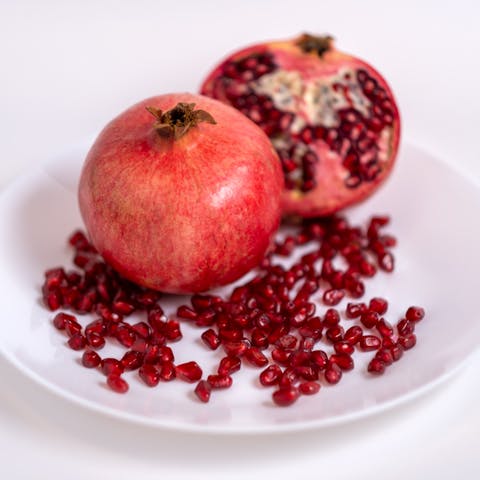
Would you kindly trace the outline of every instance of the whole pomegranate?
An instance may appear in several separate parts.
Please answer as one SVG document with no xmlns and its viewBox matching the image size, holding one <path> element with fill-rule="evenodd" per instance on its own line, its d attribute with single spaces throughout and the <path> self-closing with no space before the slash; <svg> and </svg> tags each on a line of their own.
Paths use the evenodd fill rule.
<svg viewBox="0 0 480 480">
<path fill-rule="evenodd" d="M 264 43 L 247 48 L 231 55 L 212 71 L 201 87 L 201 92 L 235 107 L 259 125 L 270 138 L 282 161 L 286 190 L 283 197 L 284 213 L 308 217 L 328 215 L 365 198 L 376 190 L 392 169 L 398 150 L 400 131 L 399 113 L 391 90 L 381 75 L 364 61 L 336 50 L 331 36 L 319 37 L 306 34 L 292 40 Z"/>
<path fill-rule="evenodd" d="M 199 292 L 234 281 L 258 264 L 263 257 L 279 224 L 281 212 L 280 205 L 283 182 L 280 162 L 268 138 L 261 129 L 238 111 L 213 99 L 186 93 L 163 95 L 147 99 L 133 106 L 111 121 L 100 134 L 88 154 L 82 172 L 79 187 L 79 205 L 91 241 L 107 262 L 123 276 L 140 285 L 171 293 Z"/>
</svg>

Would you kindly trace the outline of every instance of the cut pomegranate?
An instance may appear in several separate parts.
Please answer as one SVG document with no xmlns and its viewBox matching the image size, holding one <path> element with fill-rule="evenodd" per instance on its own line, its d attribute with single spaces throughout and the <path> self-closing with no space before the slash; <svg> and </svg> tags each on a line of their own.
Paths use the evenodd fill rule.
<svg viewBox="0 0 480 480">
<path fill-rule="evenodd" d="M 285 178 L 284 211 L 288 214 L 298 214 L 305 217 L 324 216 L 361 200 L 375 191 L 388 176 L 394 163 L 398 149 L 400 130 L 399 113 L 391 90 L 381 75 L 364 61 L 336 50 L 330 36 L 321 37 L 305 34 L 292 40 L 259 44 L 234 53 L 212 71 L 201 87 L 202 93 L 220 100 L 238 109 L 259 125 L 270 138 L 280 157 Z"/>
</svg>

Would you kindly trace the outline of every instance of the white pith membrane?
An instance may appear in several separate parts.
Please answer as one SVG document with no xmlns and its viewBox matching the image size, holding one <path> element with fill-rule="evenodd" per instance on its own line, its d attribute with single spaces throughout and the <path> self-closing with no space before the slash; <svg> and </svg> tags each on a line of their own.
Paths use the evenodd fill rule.
<svg viewBox="0 0 480 480">
<path fill-rule="evenodd" d="M 296 184 L 301 186 L 303 173 L 302 158 L 311 148 L 304 142 L 293 141 L 288 137 L 300 134 L 304 128 L 319 126 L 329 129 L 338 129 L 341 124 L 339 110 L 353 109 L 364 119 L 371 119 L 372 101 L 364 94 L 355 70 L 350 68 L 344 68 L 334 75 L 305 81 L 299 72 L 277 69 L 245 84 L 244 89 L 249 89 L 256 95 L 269 97 L 277 111 L 291 113 L 293 117 L 291 124 L 285 129 L 285 135 L 274 136 L 270 139 L 277 150 L 291 149 L 295 145 L 291 157 L 297 166 L 287 177 Z M 367 130 L 366 135 L 374 140 L 374 146 L 359 154 L 361 165 L 366 165 L 376 157 L 378 172 L 382 171 L 389 157 L 392 140 L 393 129 L 386 124 L 378 134 Z M 337 152 L 325 144 L 324 140 L 314 138 L 308 143 L 318 144 L 315 153 L 320 153 L 341 165 L 352 143 L 349 138 L 344 137 Z M 348 168 L 338 169 L 337 173 L 344 182 L 352 175 Z M 254 109 L 251 118 L 255 121 Z"/>
</svg>

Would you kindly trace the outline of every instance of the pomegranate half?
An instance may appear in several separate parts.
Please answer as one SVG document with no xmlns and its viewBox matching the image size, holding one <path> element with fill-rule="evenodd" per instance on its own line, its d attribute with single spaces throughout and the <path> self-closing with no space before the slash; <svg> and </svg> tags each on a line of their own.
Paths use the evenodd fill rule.
<svg viewBox="0 0 480 480">
<path fill-rule="evenodd" d="M 211 98 L 186 93 L 163 95 L 147 99 L 133 106 L 111 121 L 100 134 L 88 154 L 82 172 L 79 187 L 79 205 L 89 235 L 94 246 L 109 264 L 123 276 L 140 285 L 168 293 L 184 293 L 199 292 L 234 281 L 257 265 L 262 259 L 279 224 L 281 212 L 280 202 L 284 182 L 279 160 L 268 138 L 261 129 L 238 111 Z"/>
<path fill-rule="evenodd" d="M 232 54 L 211 72 L 201 87 L 201 93 L 220 100 L 235 107 L 259 125 L 270 138 L 282 161 L 286 189 L 283 198 L 284 213 L 310 217 L 327 215 L 360 201 L 374 192 L 390 173 L 397 154 L 400 134 L 399 112 L 391 90 L 382 76 L 371 66 L 364 61 L 334 49 L 332 37 L 319 37 L 305 34 L 291 40 L 271 42 L 255 45 Z"/>
</svg>

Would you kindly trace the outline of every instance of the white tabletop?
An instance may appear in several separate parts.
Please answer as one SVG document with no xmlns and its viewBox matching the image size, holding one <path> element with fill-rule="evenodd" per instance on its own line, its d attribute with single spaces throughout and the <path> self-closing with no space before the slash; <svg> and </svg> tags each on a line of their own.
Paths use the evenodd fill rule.
<svg viewBox="0 0 480 480">
<path fill-rule="evenodd" d="M 0 146 L 3 158 L 0 164 L 0 188 L 45 160 L 94 135 L 115 114 L 141 98 L 169 91 L 196 91 L 204 75 L 218 59 L 239 46 L 260 40 L 289 37 L 303 31 L 333 33 L 340 48 L 365 57 L 381 70 L 394 88 L 403 114 L 404 139 L 418 145 L 450 163 L 480 185 L 480 145 L 478 138 L 480 103 L 478 80 L 480 73 L 480 3 L 473 1 L 334 2 L 265 0 L 168 2 L 157 0 L 126 1 L 38 2 L 0 2 Z M 141 428 L 79 408 L 37 386 L 0 358 L 0 457 L 2 478 L 9 479 L 174 478 L 317 478 L 325 474 L 334 479 L 358 478 L 421 479 L 480 478 L 479 351 L 455 377 L 417 400 L 373 417 L 338 427 L 305 433 L 262 436 L 226 437 L 191 435 Z M 2 318 L 2 335 L 8 335 L 8 319 Z"/>
</svg>

